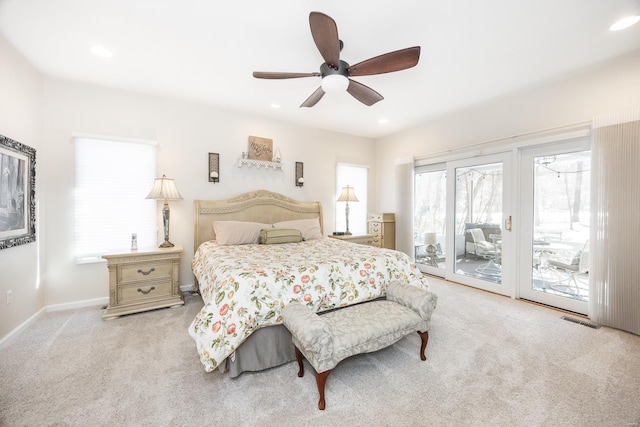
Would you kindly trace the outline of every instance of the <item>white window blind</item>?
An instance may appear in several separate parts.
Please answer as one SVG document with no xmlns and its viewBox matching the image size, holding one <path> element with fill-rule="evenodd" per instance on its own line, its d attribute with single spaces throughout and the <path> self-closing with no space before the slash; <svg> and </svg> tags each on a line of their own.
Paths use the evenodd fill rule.
<svg viewBox="0 0 640 427">
<path fill-rule="evenodd" d="M 130 249 L 132 233 L 137 233 L 138 247 L 155 247 L 157 242 L 157 201 L 145 199 L 153 185 L 156 172 L 156 147 L 154 143 L 144 143 L 92 138 L 74 137 L 75 161 L 74 215 L 75 223 L 75 254 L 77 262 L 90 262 L 98 260 L 101 254 Z"/>
<path fill-rule="evenodd" d="M 354 234 L 367 234 L 367 225 L 366 220 L 367 216 L 368 174 L 368 166 L 345 164 L 338 163 L 336 167 L 336 201 L 342 192 L 342 188 L 348 185 L 354 189 L 358 202 L 349 202 L 349 229 Z M 346 202 L 336 202 L 335 225 L 335 231 L 346 231 L 346 217 L 345 212 Z"/>
</svg>

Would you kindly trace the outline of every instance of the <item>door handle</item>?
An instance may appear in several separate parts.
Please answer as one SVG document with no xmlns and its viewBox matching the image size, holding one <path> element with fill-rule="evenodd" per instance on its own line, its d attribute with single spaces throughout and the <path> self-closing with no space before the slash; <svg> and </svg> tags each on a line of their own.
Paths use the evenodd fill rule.
<svg viewBox="0 0 640 427">
<path fill-rule="evenodd" d="M 505 219 L 504 224 L 504 228 L 508 231 L 512 231 L 512 216 L 509 216 Z"/>
</svg>

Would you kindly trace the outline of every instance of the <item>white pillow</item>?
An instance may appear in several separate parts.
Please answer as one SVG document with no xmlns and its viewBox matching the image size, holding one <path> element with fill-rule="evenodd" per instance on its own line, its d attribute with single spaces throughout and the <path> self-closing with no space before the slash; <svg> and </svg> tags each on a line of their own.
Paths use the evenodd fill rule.
<svg viewBox="0 0 640 427">
<path fill-rule="evenodd" d="M 213 221 L 213 226 L 217 242 L 222 245 L 236 245 L 258 243 L 261 229 L 269 228 L 267 229 L 273 228 L 271 224 L 242 221 Z"/>
<path fill-rule="evenodd" d="M 319 239 L 323 237 L 321 231 L 320 225 L 319 218 L 312 218 L 310 219 L 305 219 L 284 221 L 273 224 L 274 228 L 281 228 L 296 229 L 301 231 L 304 240 L 310 240 Z"/>
</svg>

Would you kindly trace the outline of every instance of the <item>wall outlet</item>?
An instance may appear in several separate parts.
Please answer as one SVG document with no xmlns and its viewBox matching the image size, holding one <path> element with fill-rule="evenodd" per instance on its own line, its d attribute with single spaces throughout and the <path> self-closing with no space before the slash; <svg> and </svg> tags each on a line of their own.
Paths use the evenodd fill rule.
<svg viewBox="0 0 640 427">
<path fill-rule="evenodd" d="M 6 305 L 11 304 L 13 299 L 12 290 L 8 290 L 6 293 Z"/>
</svg>

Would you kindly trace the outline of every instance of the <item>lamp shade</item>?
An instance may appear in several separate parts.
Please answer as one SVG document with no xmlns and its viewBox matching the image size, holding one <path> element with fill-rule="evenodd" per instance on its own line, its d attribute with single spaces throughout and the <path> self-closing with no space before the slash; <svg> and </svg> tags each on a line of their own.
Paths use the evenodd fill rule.
<svg viewBox="0 0 640 427">
<path fill-rule="evenodd" d="M 359 201 L 355 194 L 354 188 L 347 185 L 347 186 L 342 188 L 342 191 L 337 201 L 344 202 L 357 202 Z"/>
<path fill-rule="evenodd" d="M 171 200 L 178 200 L 182 198 L 176 187 L 173 179 L 170 179 L 163 175 L 162 178 L 155 178 L 154 185 L 151 191 L 147 196 L 146 199 Z"/>
<path fill-rule="evenodd" d="M 437 237 L 436 233 L 428 232 L 424 234 L 424 243 L 428 245 L 436 245 L 437 243 Z"/>
</svg>

